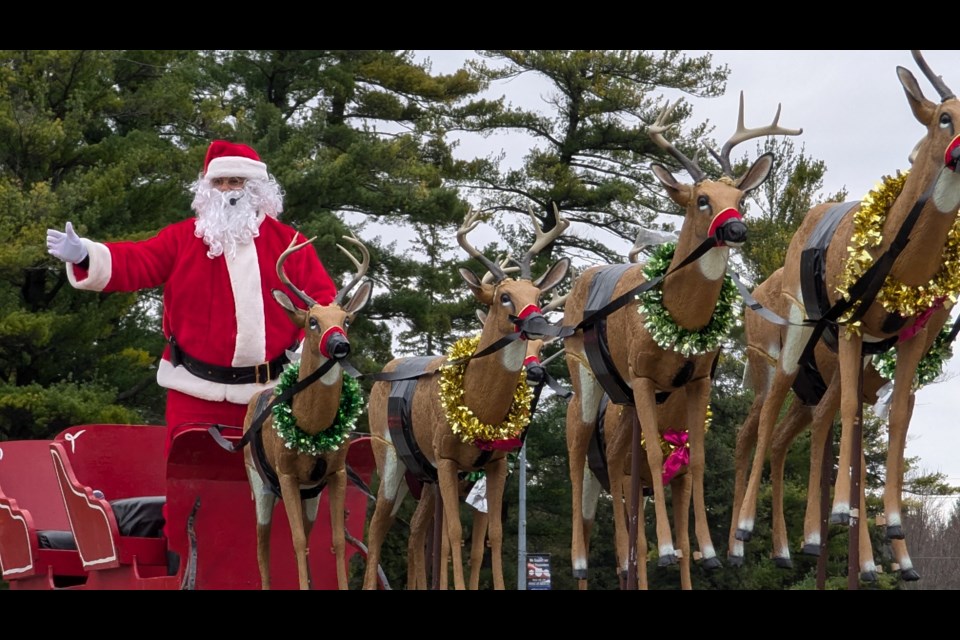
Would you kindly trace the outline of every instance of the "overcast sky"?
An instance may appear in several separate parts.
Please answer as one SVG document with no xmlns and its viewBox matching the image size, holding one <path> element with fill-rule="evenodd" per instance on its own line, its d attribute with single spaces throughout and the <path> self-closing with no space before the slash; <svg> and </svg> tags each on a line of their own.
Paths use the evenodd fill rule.
<svg viewBox="0 0 960 640">
<path fill-rule="evenodd" d="M 688 98 L 693 106 L 693 122 L 708 120 L 715 126 L 713 137 L 722 142 L 735 131 L 739 91 L 745 92 L 745 126 L 751 128 L 770 124 L 779 102 L 782 106 L 780 126 L 803 129 L 803 135 L 791 139 L 811 157 L 826 162 L 825 193 L 832 193 L 845 186 L 851 200 L 861 199 L 882 177 L 909 168 L 908 155 L 926 130 L 913 117 L 895 68 L 902 65 L 914 74 L 926 98 L 939 103 L 939 95 L 916 65 L 909 51 L 864 51 L 712 50 L 714 65 L 728 65 L 730 72 L 724 97 L 706 99 Z M 905 455 L 919 457 L 922 471 L 946 473 L 949 481 L 960 486 L 960 427 L 955 419 L 960 410 L 960 356 L 950 360 L 945 380 L 919 390 Z M 508 100 L 524 107 L 550 109 L 543 101 L 548 86 L 530 75 L 493 86 L 492 95 L 506 95 Z M 502 148 L 512 160 L 519 162 L 529 146 L 520 137 L 494 137 L 484 140 L 463 138 L 460 152 L 472 158 Z M 960 93 L 960 51 L 923 51 L 927 64 L 955 91 Z M 431 59 L 434 73 L 446 73 L 457 69 L 472 51 L 417 51 L 418 57 Z M 749 142 L 735 152 L 738 157 L 749 148 Z M 690 50 L 691 57 L 708 52 Z"/>
</svg>

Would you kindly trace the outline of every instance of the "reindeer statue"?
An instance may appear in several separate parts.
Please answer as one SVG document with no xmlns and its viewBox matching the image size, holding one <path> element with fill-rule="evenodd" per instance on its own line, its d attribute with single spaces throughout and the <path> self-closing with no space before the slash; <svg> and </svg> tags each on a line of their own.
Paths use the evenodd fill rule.
<svg viewBox="0 0 960 640">
<path fill-rule="evenodd" d="M 627 485 L 626 479 L 639 483 L 648 493 L 653 484 L 645 453 L 646 443 L 642 443 L 639 456 L 634 461 L 631 449 L 633 442 L 633 423 L 637 415 L 631 406 L 610 403 L 608 395 L 603 395 L 593 437 L 585 444 L 581 438 L 575 443 L 588 446 L 587 451 L 570 451 L 570 455 L 586 456 L 586 466 L 583 476 L 583 531 L 585 550 L 588 554 L 597 504 L 602 488 L 610 493 L 613 510 L 617 565 L 622 587 L 631 589 L 635 586 L 627 582 L 630 578 L 630 558 L 638 556 L 636 570 L 636 588 L 646 589 L 648 585 L 645 559 L 646 539 L 642 517 L 636 525 L 637 540 L 629 539 L 629 522 L 635 509 L 642 513 L 641 505 L 633 506 L 633 487 Z M 681 590 L 692 589 L 690 566 L 689 512 L 692 489 L 691 475 L 688 471 L 689 450 L 687 429 L 683 425 L 686 409 L 686 389 L 680 388 L 670 394 L 657 408 L 660 435 L 659 444 L 665 457 L 664 485 L 669 484 L 672 491 L 673 521 L 680 567 Z M 629 262 L 636 263 L 645 245 L 646 238 L 641 233 L 628 255 Z M 631 541 L 637 546 L 633 550 L 629 549 Z"/>
<path fill-rule="evenodd" d="M 364 588 L 374 590 L 382 543 L 394 519 L 396 509 L 405 494 L 404 474 L 411 471 L 423 481 L 438 483 L 443 511 L 443 521 L 450 541 L 455 590 L 465 589 L 461 551 L 462 531 L 458 493 L 458 473 L 484 470 L 486 474 L 490 540 L 494 589 L 503 589 L 501 504 L 507 470 L 506 453 L 520 445 L 519 435 L 528 423 L 532 393 L 524 378 L 523 365 L 526 349 L 515 337 L 542 337 L 549 326 L 538 305 L 540 295 L 556 287 L 564 278 L 570 265 L 568 257 L 558 261 L 539 279 L 532 281 L 531 260 L 558 237 L 570 223 L 556 212 L 556 226 L 545 233 L 533 214 L 537 240 L 519 260 L 520 278 L 510 280 L 500 266 L 471 246 L 465 237 L 481 222 L 478 212 L 470 212 L 457 232 L 459 245 L 493 272 L 496 281 L 486 284 L 466 267 L 459 272 L 478 301 L 490 308 L 478 341 L 458 341 L 447 355 L 397 359 L 387 364 L 371 391 L 368 414 L 380 481 L 375 510 L 368 527 L 368 552 Z"/>
<path fill-rule="evenodd" d="M 670 197 L 686 211 L 677 244 L 664 246 L 646 265 L 609 265 L 589 268 L 575 281 L 565 307 L 564 323 L 578 330 L 565 340 L 567 361 L 575 394 L 568 407 L 566 426 L 573 497 L 572 558 L 574 575 L 585 587 L 587 564 L 582 521 L 585 441 L 591 438 L 603 390 L 615 404 L 634 405 L 645 442 L 659 442 L 661 429 L 656 407 L 667 395 L 683 388 L 686 398 L 683 423 L 688 428 L 697 542 L 706 569 L 721 565 L 710 539 L 702 488 L 704 468 L 704 428 L 712 382 L 711 371 L 721 343 L 733 326 L 735 287 L 725 276 L 730 247 L 742 245 L 747 234 L 739 209 L 746 194 L 766 180 L 773 163 L 772 154 L 762 154 L 739 179 L 733 173 L 729 154 L 736 144 L 765 135 L 799 135 L 801 131 L 778 127 L 779 109 L 771 126 L 750 130 L 743 127 L 743 97 L 741 93 L 738 129 L 716 157 L 726 175 L 719 180 L 709 180 L 702 169 L 663 137 L 672 107 L 663 110 L 649 132 L 653 140 L 680 162 L 695 182 L 684 186 L 662 164 L 650 166 Z M 664 457 L 659 446 L 646 447 L 654 497 L 660 566 L 677 562 L 668 522 L 662 477 Z M 641 292 L 637 305 L 615 305 Z"/>
<path fill-rule="evenodd" d="M 756 447 L 736 525 L 735 539 L 749 542 L 755 524 L 756 504 L 764 461 L 776 422 L 790 387 L 814 405 L 828 389 L 816 370 L 813 353 L 820 338 L 837 348 L 837 386 L 842 425 L 839 469 L 830 521 L 845 523 L 860 513 L 851 509 L 851 452 L 860 424 L 863 396 L 859 388 L 865 357 L 896 348 L 896 362 L 888 423 L 889 445 L 883 501 L 888 539 L 902 538 L 901 498 L 904 450 L 911 409 L 911 386 L 932 330 L 928 320 L 940 307 L 951 308 L 960 289 L 960 225 L 957 214 L 960 203 L 960 177 L 956 172 L 960 150 L 960 102 L 926 63 L 919 51 L 913 51 L 913 58 L 942 98 L 939 105 L 925 98 L 911 72 L 900 66 L 896 72 L 914 116 L 927 132 L 913 150 L 910 172 L 886 178 L 860 202 L 818 204 L 807 214 L 790 243 L 785 260 L 780 295 L 789 324 L 784 326 L 775 371 L 760 411 Z"/>
<path fill-rule="evenodd" d="M 372 289 L 370 281 L 363 278 L 369 266 L 369 251 L 356 237 L 344 236 L 344 240 L 357 246 L 362 254 L 362 264 L 342 245 L 337 245 L 355 265 L 357 273 L 329 305 L 319 305 L 290 281 L 282 267 L 287 257 L 312 241 L 290 245 L 278 259 L 277 272 L 280 278 L 307 306 L 306 310 L 296 307 L 285 293 L 275 289 L 272 294 L 293 323 L 304 329 L 305 337 L 299 364 L 285 370 L 276 388 L 262 392 L 251 399 L 244 425 L 244 441 L 251 441 L 244 449 L 244 461 L 256 505 L 257 525 L 257 556 L 263 590 L 270 589 L 270 535 L 273 511 L 278 497 L 282 499 L 289 522 L 297 564 L 300 589 L 311 589 L 308 559 L 308 540 L 317 513 L 320 492 L 328 485 L 333 545 L 336 557 L 338 588 L 347 590 L 344 517 L 346 478 L 345 466 L 350 435 L 362 406 L 359 385 L 351 379 L 344 380 L 341 362 L 349 353 L 350 347 L 346 332 L 350 322 L 369 300 Z M 359 283 L 354 294 L 346 303 L 346 296 Z"/>
<path fill-rule="evenodd" d="M 783 502 L 783 484 L 787 453 L 792 442 L 807 428 L 811 429 L 810 459 L 802 554 L 818 556 L 821 550 L 821 478 L 824 450 L 828 446 L 829 429 L 839 408 L 839 384 L 836 353 L 821 341 L 814 352 L 816 368 L 830 383 L 823 397 L 815 407 L 804 403 L 795 395 L 786 413 L 778 423 L 772 436 L 770 455 L 770 477 L 772 489 L 773 559 L 777 567 L 792 568 Z M 728 559 L 732 565 L 740 566 L 744 559 L 744 542 L 735 538 L 739 513 L 746 487 L 746 475 L 751 463 L 750 455 L 756 443 L 761 410 L 765 403 L 782 345 L 780 328 L 748 308 L 744 318 L 744 329 L 747 345 L 744 386 L 753 390 L 754 399 L 747 417 L 737 435 L 735 454 L 735 485 Z M 949 316 L 949 311 L 941 306 L 930 317 L 925 350 L 929 358 L 922 385 L 938 375 L 942 367 L 942 348 L 948 348 L 952 338 L 949 331 L 941 330 Z M 753 296 L 760 305 L 778 314 L 788 313 L 781 295 L 783 267 L 754 288 Z M 862 516 L 858 522 L 860 578 L 866 582 L 875 581 L 877 570 L 866 520 Z M 888 382 L 870 361 L 863 371 L 863 403 L 876 404 L 881 388 Z M 902 538 L 892 541 L 894 559 L 904 581 L 919 580 Z M 865 514 L 865 461 L 862 461 L 860 513 Z M 911 390 L 910 408 L 912 412 L 913 394 Z M 937 341 L 940 348 L 931 349 Z"/>
<path fill-rule="evenodd" d="M 436 483 L 431 483 L 424 486 L 410 523 L 410 532 L 408 540 L 408 560 L 407 589 L 428 589 L 425 550 L 429 529 L 434 523 L 434 511 L 436 504 Z M 559 338 L 527 339 L 524 363 L 528 383 L 534 387 L 534 399 L 531 405 L 531 418 L 543 387 L 547 384 L 549 378 L 545 368 L 546 362 L 541 362 L 541 354 L 544 347 Z M 471 514 L 473 523 L 471 537 L 469 590 L 479 590 L 480 571 L 487 537 L 488 516 L 486 511 L 472 509 Z M 450 554 L 449 541 L 445 527 L 441 527 L 441 539 L 439 565 L 439 578 L 436 582 L 440 590 L 446 590 L 448 586 L 448 559 Z M 459 496 L 466 499 L 475 488 L 476 482 L 468 475 L 459 481 Z M 541 310 L 544 315 L 561 308 L 567 296 L 555 294 Z M 508 267 L 509 259 L 500 263 L 504 272 L 508 273 L 519 268 Z M 477 314 L 482 326 L 486 321 L 486 312 L 478 310 Z M 488 272 L 482 281 L 493 283 L 493 274 Z M 560 356 L 559 352 L 549 356 L 548 361 Z M 520 439 L 525 441 L 525 433 L 528 425 Z"/>
</svg>

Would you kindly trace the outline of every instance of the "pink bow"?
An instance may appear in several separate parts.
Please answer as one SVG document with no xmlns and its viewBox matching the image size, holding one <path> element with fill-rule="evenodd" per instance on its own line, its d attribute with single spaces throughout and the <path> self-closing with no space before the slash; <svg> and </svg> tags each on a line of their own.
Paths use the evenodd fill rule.
<svg viewBox="0 0 960 640">
<path fill-rule="evenodd" d="M 662 440 L 674 446 L 673 450 L 665 460 L 663 464 L 662 481 L 664 485 L 668 484 L 676 475 L 681 469 L 689 464 L 690 458 L 688 443 L 688 432 L 680 432 L 673 430 L 667 430 L 662 435 Z"/>
<path fill-rule="evenodd" d="M 917 315 L 913 325 L 900 333 L 898 337 L 898 342 L 904 342 L 912 338 L 921 330 L 925 327 L 931 315 L 940 308 L 942 307 L 945 299 L 944 297 L 938 297 L 929 308 Z"/>
<path fill-rule="evenodd" d="M 482 450 L 487 451 L 495 450 L 510 451 L 520 448 L 523 443 L 519 438 L 508 438 L 503 440 L 491 441 L 484 441 L 479 439 L 475 439 L 473 445 Z"/>
</svg>

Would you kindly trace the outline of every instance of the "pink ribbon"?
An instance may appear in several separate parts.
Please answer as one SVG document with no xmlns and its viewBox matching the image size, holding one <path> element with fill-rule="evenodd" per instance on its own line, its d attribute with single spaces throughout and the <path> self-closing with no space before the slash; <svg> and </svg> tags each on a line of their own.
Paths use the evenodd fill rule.
<svg viewBox="0 0 960 640">
<path fill-rule="evenodd" d="M 494 450 L 511 451 L 520 448 L 523 443 L 519 438 L 510 438 L 506 439 L 493 441 L 486 441 L 475 439 L 473 443 L 478 449 L 486 451 Z"/>
<path fill-rule="evenodd" d="M 681 469 L 689 464 L 690 458 L 688 443 L 688 432 L 680 432 L 673 430 L 668 430 L 662 434 L 662 439 L 669 444 L 673 445 L 674 449 L 664 461 L 663 466 L 662 481 L 664 485 L 668 484 L 676 475 Z"/>
<path fill-rule="evenodd" d="M 904 342 L 912 338 L 925 327 L 933 313 L 943 306 L 944 296 L 936 299 L 930 307 L 917 315 L 913 324 L 908 328 L 902 331 L 898 337 L 898 342 Z"/>
</svg>

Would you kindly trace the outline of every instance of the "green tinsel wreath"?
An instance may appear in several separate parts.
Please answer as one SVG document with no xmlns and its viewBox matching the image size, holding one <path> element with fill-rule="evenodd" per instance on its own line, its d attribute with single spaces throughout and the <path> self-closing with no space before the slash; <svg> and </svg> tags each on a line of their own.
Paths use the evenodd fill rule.
<svg viewBox="0 0 960 640">
<path fill-rule="evenodd" d="M 914 390 L 919 389 L 935 380 L 942 374 L 944 365 L 952 356 L 952 343 L 948 340 L 951 328 L 945 325 L 935 339 L 926 355 L 919 362 L 914 380 Z M 872 358 L 872 364 L 881 376 L 888 380 L 893 380 L 896 364 L 896 349 L 891 349 L 879 354 L 875 354 Z"/>
<path fill-rule="evenodd" d="M 293 414 L 291 402 L 275 403 L 272 407 L 273 427 L 284 442 L 286 447 L 305 454 L 314 455 L 338 450 L 348 439 L 350 433 L 354 430 L 363 405 L 360 383 L 344 373 L 343 378 L 338 411 L 333 423 L 328 428 L 312 436 L 300 429 Z M 299 376 L 299 362 L 287 368 L 281 375 L 274 393 L 278 396 L 296 383 Z"/>
<path fill-rule="evenodd" d="M 644 326 L 654 340 L 661 348 L 681 353 L 685 356 L 702 354 L 716 350 L 740 319 L 734 311 L 740 301 L 740 297 L 732 278 L 726 274 L 714 312 L 708 324 L 700 331 L 690 331 L 677 325 L 664 305 L 662 287 L 655 287 L 637 296 L 639 313 L 644 316 Z M 675 243 L 666 243 L 656 248 L 643 270 L 648 281 L 667 273 L 676 248 Z"/>
</svg>

